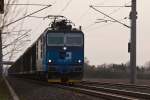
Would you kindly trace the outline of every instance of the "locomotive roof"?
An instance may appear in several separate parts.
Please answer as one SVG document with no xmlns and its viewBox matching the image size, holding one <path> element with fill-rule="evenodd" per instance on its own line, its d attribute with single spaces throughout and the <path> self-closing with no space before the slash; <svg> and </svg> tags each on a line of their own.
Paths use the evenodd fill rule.
<svg viewBox="0 0 150 100">
<path fill-rule="evenodd" d="M 70 30 L 66 31 L 56 30 L 49 30 L 45 33 L 50 32 L 55 32 L 56 34 L 61 32 L 64 33 L 71 33 L 69 34 L 74 33 L 78 33 L 76 34 L 84 33 L 80 30 Z"/>
</svg>

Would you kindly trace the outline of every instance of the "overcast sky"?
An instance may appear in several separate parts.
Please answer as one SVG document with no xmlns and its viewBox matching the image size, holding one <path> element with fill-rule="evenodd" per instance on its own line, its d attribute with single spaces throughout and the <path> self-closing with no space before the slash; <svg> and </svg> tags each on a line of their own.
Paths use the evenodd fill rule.
<svg viewBox="0 0 150 100">
<path fill-rule="evenodd" d="M 38 16 L 55 15 L 64 15 L 78 26 L 81 25 L 83 29 L 83 31 L 85 35 L 85 57 L 89 58 L 90 64 L 94 64 L 96 65 L 106 63 L 125 63 L 129 61 L 128 44 L 130 40 L 130 29 L 122 25 L 115 22 L 110 22 L 106 23 L 102 22 L 96 24 L 94 23 L 99 21 L 96 19 L 106 19 L 110 20 L 110 19 L 99 13 L 90 8 L 89 9 L 89 5 L 111 6 L 116 6 L 129 5 L 131 4 L 130 0 L 17 0 L 21 3 L 52 4 L 52 7 L 49 8 L 35 15 Z M 145 62 L 150 61 L 150 28 L 149 30 L 150 22 L 150 15 L 148 10 L 150 9 L 150 1 L 148 0 L 137 0 L 137 9 L 138 13 L 137 28 L 137 64 L 140 65 L 145 64 Z M 33 18 L 27 18 L 25 21 L 24 28 L 27 29 L 32 29 L 31 36 L 32 41 L 33 40 L 37 38 L 34 37 L 38 37 L 48 25 L 50 20 L 37 19 Z M 110 7 L 104 8 L 105 7 L 100 7 L 96 9 L 98 9 L 118 20 L 130 26 L 130 20 L 128 19 L 130 11 L 131 9 L 126 7 L 114 8 Z M 30 13 L 37 10 L 41 8 L 42 7 L 38 7 L 28 6 L 28 13 Z"/>
</svg>

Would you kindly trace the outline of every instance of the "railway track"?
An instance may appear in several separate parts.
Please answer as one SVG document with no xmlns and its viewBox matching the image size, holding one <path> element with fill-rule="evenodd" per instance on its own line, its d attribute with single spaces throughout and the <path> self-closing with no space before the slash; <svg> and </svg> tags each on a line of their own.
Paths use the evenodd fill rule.
<svg viewBox="0 0 150 100">
<path fill-rule="evenodd" d="M 150 100 L 150 94 L 146 93 L 137 92 L 122 90 L 108 88 L 100 87 L 85 85 L 81 84 L 83 85 L 79 84 L 81 85 L 77 85 L 71 86 L 73 85 L 69 86 L 71 85 L 57 85 L 57 87 L 65 89 L 67 89 L 77 92 L 89 95 L 94 96 L 105 99 L 110 100 Z"/>
<path fill-rule="evenodd" d="M 139 99 L 131 97 L 118 95 L 116 94 L 103 92 L 101 91 L 96 91 L 92 89 L 85 88 L 81 87 L 78 87 L 74 86 L 76 87 L 73 86 L 59 85 L 56 86 L 55 84 L 56 87 L 65 89 L 73 91 L 84 94 L 96 97 L 108 100 L 139 100 Z"/>
<path fill-rule="evenodd" d="M 130 84 L 116 83 L 103 82 L 89 81 L 82 81 L 81 83 L 83 84 L 95 86 L 111 87 L 112 88 L 125 89 L 135 91 L 143 92 L 150 93 L 150 86 L 146 85 L 136 85 Z"/>
<path fill-rule="evenodd" d="M 113 84 L 115 83 L 104 82 L 90 81 L 83 81 L 80 83 L 89 84 L 96 84 L 103 85 L 116 86 L 120 86 L 132 88 L 146 89 L 150 89 L 150 86 L 146 85 L 137 85 L 129 84 L 117 83 Z"/>
<path fill-rule="evenodd" d="M 79 85 L 76 87 L 80 87 L 93 90 L 98 91 L 109 93 L 120 95 L 130 97 L 142 99 L 145 99 L 150 100 L 150 94 L 146 93 L 132 91 L 122 90 L 110 88 L 100 87 L 95 86 L 83 85 Z"/>
<path fill-rule="evenodd" d="M 81 83 L 81 84 L 72 85 L 60 84 L 51 84 L 44 82 L 37 81 L 31 80 L 27 80 L 36 84 L 47 85 L 45 86 L 50 86 L 58 88 L 60 88 L 76 92 L 92 96 L 102 99 L 111 100 L 150 100 L 150 94 L 146 93 L 145 93 L 130 91 L 116 89 L 101 87 L 99 86 L 87 85 L 87 83 L 85 84 Z"/>
</svg>

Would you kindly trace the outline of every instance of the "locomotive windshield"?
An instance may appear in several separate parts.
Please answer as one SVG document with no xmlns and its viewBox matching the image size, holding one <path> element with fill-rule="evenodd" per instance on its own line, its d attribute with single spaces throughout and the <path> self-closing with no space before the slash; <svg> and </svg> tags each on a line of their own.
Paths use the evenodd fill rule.
<svg viewBox="0 0 150 100">
<path fill-rule="evenodd" d="M 49 33 L 47 37 L 47 42 L 48 46 L 61 46 L 65 45 L 70 46 L 82 46 L 83 44 L 83 35 L 82 34 L 74 33 L 65 33 L 67 34 L 61 33 Z"/>
<path fill-rule="evenodd" d="M 83 43 L 83 36 L 80 34 L 67 34 L 66 37 L 66 45 L 71 46 L 81 46 Z"/>
<path fill-rule="evenodd" d="M 49 46 L 55 46 L 60 45 L 64 45 L 64 34 L 62 33 L 49 33 L 47 38 L 47 42 Z"/>
</svg>

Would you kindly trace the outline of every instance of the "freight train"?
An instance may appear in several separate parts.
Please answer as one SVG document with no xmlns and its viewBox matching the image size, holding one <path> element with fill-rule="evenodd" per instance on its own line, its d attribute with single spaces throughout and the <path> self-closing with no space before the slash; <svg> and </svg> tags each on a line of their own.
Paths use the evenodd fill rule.
<svg viewBox="0 0 150 100">
<path fill-rule="evenodd" d="M 30 47 L 23 53 L 9 69 L 8 71 L 10 76 L 32 78 L 32 79 L 45 80 L 49 82 L 69 82 L 73 83 L 81 81 L 83 77 L 84 57 L 84 34 L 81 29 L 81 26 L 79 29 L 75 28 L 73 28 L 74 24 L 63 16 L 52 16 L 54 17 L 53 21 L 50 25 Z"/>
</svg>

